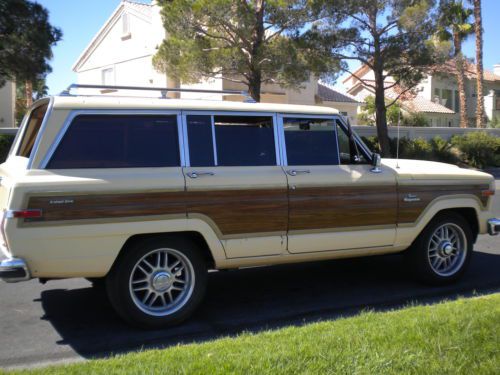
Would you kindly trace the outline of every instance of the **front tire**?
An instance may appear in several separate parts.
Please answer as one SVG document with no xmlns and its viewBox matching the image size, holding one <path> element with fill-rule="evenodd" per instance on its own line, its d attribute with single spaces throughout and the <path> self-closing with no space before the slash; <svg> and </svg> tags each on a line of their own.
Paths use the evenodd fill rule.
<svg viewBox="0 0 500 375">
<path fill-rule="evenodd" d="M 437 216 L 430 222 L 415 241 L 412 246 L 408 251 L 408 260 L 416 276 L 421 280 L 426 283 L 434 285 L 444 285 L 455 281 L 461 277 L 469 265 L 473 249 L 473 237 L 472 232 L 468 223 L 461 215 L 454 213 L 445 213 Z"/>
<path fill-rule="evenodd" d="M 207 271 L 205 262 L 196 244 L 186 239 L 172 237 L 170 238 L 153 238 L 140 241 L 131 245 L 119 259 L 106 279 L 106 289 L 112 305 L 119 315 L 129 323 L 145 328 L 160 328 L 177 324 L 188 318 L 195 310 L 201 302 L 206 291 Z"/>
</svg>

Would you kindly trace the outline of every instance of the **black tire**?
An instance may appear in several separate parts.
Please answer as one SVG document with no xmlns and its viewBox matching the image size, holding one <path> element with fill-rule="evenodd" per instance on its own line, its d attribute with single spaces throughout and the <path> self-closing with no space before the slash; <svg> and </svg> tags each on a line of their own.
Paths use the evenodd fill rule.
<svg viewBox="0 0 500 375">
<path fill-rule="evenodd" d="M 207 266 L 200 250 L 194 242 L 182 237 L 170 237 L 160 238 L 156 237 L 136 242 L 126 248 L 116 262 L 106 279 L 106 288 L 109 299 L 116 312 L 127 322 L 142 328 L 156 329 L 179 324 L 190 316 L 200 304 L 205 294 L 207 279 Z M 145 266 L 151 264 L 154 260 L 158 260 L 158 264 L 167 262 L 165 266 L 159 266 L 156 271 Z M 166 306 L 157 306 L 169 302 L 173 302 L 170 310 Z M 183 284 L 177 281 L 177 277 L 182 278 L 187 282 Z M 181 265 L 175 268 L 176 256 L 178 261 L 182 261 Z M 147 289 L 136 291 L 131 289 L 143 287 Z M 148 307 L 149 302 L 154 298 L 153 305 Z M 151 297 L 146 297 L 147 293 L 156 294 Z M 148 280 L 141 283 L 141 276 Z M 172 288 L 184 288 L 183 292 Z M 174 304 L 175 298 L 179 299 L 178 303 Z M 168 288 L 164 291 L 158 287 Z M 141 301 L 146 298 L 146 302 Z"/>
<path fill-rule="evenodd" d="M 473 235 L 470 227 L 468 223 L 460 214 L 450 212 L 448 213 L 438 214 L 425 228 L 420 234 L 406 253 L 407 257 L 407 261 L 414 275 L 420 280 L 425 283 L 433 285 L 445 285 L 453 282 L 460 278 L 464 273 L 469 265 L 473 250 Z M 463 248 L 462 256 L 453 263 L 454 259 L 450 260 L 450 267 L 448 271 L 444 269 L 440 270 L 434 265 L 437 263 L 441 264 L 451 255 L 446 253 L 445 249 L 447 244 L 446 241 L 442 241 L 440 246 L 435 245 L 435 239 L 439 237 L 433 237 L 444 225 L 450 232 L 457 231 L 454 234 L 456 238 L 463 236 L 463 240 L 465 243 L 460 246 Z M 452 245 L 453 250 L 459 245 Z M 436 246 L 437 250 L 430 250 Z M 431 236 L 434 241 L 431 243 Z"/>
</svg>

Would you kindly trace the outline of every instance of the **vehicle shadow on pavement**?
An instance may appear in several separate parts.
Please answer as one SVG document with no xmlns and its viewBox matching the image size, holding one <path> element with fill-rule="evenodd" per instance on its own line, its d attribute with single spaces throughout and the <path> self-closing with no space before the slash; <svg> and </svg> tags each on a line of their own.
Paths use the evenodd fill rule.
<svg viewBox="0 0 500 375">
<path fill-rule="evenodd" d="M 355 314 L 366 309 L 382 310 L 401 307 L 410 303 L 433 303 L 448 299 L 500 290 L 500 256 L 483 253 L 475 253 L 469 271 L 459 283 L 444 287 L 431 287 L 422 285 L 410 278 L 399 255 L 289 265 L 210 273 L 207 295 L 201 307 L 193 317 L 180 326 L 156 331 L 144 331 L 128 326 L 119 319 L 110 306 L 103 289 L 89 287 L 69 290 L 58 289 L 42 291 L 41 302 L 45 314 L 43 318 L 51 323 L 62 338 L 59 345 L 68 345 L 80 355 L 86 358 L 96 358 L 144 348 L 166 347 L 182 343 L 206 341 L 223 336 L 294 325 Z"/>
</svg>

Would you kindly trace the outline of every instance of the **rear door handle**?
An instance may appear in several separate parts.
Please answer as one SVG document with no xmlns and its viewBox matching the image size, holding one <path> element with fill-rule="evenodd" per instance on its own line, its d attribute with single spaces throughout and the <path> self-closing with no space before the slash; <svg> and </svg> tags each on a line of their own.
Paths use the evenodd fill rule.
<svg viewBox="0 0 500 375">
<path fill-rule="evenodd" d="M 187 174 L 189 178 L 195 179 L 202 176 L 213 176 L 216 174 L 213 172 L 198 172 L 194 171 L 192 172 L 188 172 Z"/>
<path fill-rule="evenodd" d="M 295 176 L 299 174 L 307 174 L 311 173 L 310 170 L 300 170 L 290 169 L 292 170 L 287 170 L 287 173 L 291 176 Z"/>
</svg>

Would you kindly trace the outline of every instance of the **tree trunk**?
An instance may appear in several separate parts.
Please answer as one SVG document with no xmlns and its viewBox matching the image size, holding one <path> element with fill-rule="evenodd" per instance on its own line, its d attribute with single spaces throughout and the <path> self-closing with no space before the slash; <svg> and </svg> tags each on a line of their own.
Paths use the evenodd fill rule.
<svg viewBox="0 0 500 375">
<path fill-rule="evenodd" d="M 254 72 L 252 75 L 248 84 L 248 92 L 251 97 L 257 102 L 260 102 L 261 98 L 261 79 L 260 72 Z"/>
<path fill-rule="evenodd" d="M 464 61 L 464 59 L 461 50 L 461 45 L 462 41 L 456 33 L 454 36 L 455 60 L 456 67 L 457 73 L 457 78 L 460 103 L 460 128 L 468 128 L 467 105 L 465 87 Z"/>
<path fill-rule="evenodd" d="M 25 80 L 25 92 L 26 108 L 28 109 L 32 106 L 33 102 L 33 86 L 31 81 L 27 80 L 26 82 Z"/>
<path fill-rule="evenodd" d="M 248 87 L 250 96 L 257 102 L 260 102 L 261 98 L 262 74 L 262 70 L 260 65 L 262 45 L 264 40 L 265 33 L 264 20 L 264 0 L 255 0 L 254 7 L 255 5 L 255 23 L 253 27 L 252 38 L 252 45 L 249 62 L 250 71 Z"/>
<path fill-rule="evenodd" d="M 377 132 L 382 157 L 391 157 L 388 133 L 386 110 L 384 81 L 383 71 L 375 71 L 375 107 L 376 111 L 375 112 Z"/>
<path fill-rule="evenodd" d="M 481 0 L 474 0 L 475 33 L 476 41 L 476 62 L 477 84 L 477 96 L 476 119 L 476 128 L 484 128 L 484 107 L 483 84 L 483 34 L 482 25 L 481 4 Z"/>
</svg>

